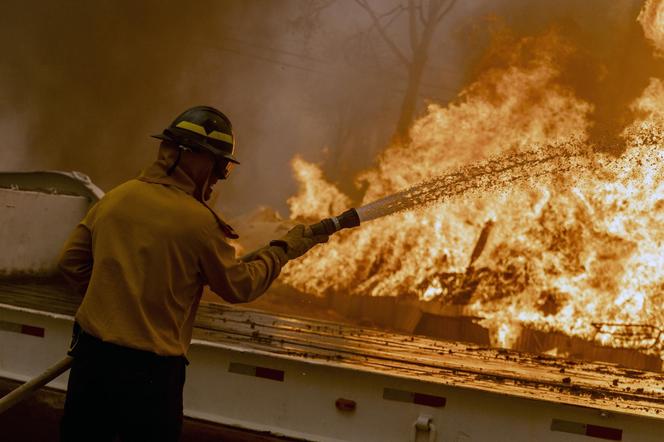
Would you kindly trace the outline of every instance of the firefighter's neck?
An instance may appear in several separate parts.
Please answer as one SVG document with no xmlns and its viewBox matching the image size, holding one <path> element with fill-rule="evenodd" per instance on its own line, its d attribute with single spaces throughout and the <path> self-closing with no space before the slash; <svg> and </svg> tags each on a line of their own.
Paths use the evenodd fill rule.
<svg viewBox="0 0 664 442">
<path fill-rule="evenodd" d="M 217 180 L 213 173 L 214 165 L 214 160 L 211 155 L 205 153 L 201 153 L 183 150 L 179 166 L 194 182 L 196 186 L 194 195 L 197 199 L 205 201 L 208 200 L 212 191 L 212 187 L 216 184 Z"/>
</svg>

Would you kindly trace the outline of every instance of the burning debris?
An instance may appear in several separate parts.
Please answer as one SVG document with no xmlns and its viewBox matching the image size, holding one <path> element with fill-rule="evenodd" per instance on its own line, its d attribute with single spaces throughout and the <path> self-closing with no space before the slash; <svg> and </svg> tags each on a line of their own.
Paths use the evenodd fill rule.
<svg viewBox="0 0 664 442">
<path fill-rule="evenodd" d="M 622 130 L 622 155 L 615 157 L 603 153 L 607 147 L 589 142 L 593 108 L 560 81 L 573 47 L 552 32 L 514 42 L 503 66 L 489 70 L 464 90 L 457 101 L 447 107 L 431 104 L 426 115 L 413 125 L 410 143 L 390 145 L 380 156 L 374 168 L 359 175 L 357 181 L 367 186 L 363 204 L 379 199 L 381 204 L 368 204 L 366 220 L 423 205 L 418 209 L 373 221 L 360 229 L 338 233 L 326 248 L 317 250 L 284 270 L 284 281 L 301 292 L 322 296 L 344 293 L 360 296 L 413 296 L 445 305 L 462 304 L 467 315 L 478 317 L 490 331 L 492 344 L 503 347 L 516 345 L 522 327 L 598 340 L 607 345 L 664 351 L 660 337 L 649 333 L 664 326 L 664 110 L 664 83 L 655 77 L 631 107 L 634 120 Z M 289 200 L 292 212 L 302 219 L 336 215 L 333 201 L 349 201 L 338 189 L 319 176 L 318 190 L 326 189 L 324 195 L 303 192 Z M 639 19 L 648 38 L 661 48 L 663 2 L 648 1 Z M 484 238 L 484 253 L 468 265 L 469 253 L 485 220 L 497 220 L 489 238 Z M 316 167 L 299 160 L 294 163 L 297 176 Z M 626 339 L 617 328 L 630 331 Z M 455 171 L 438 177 L 445 169 Z"/>
</svg>

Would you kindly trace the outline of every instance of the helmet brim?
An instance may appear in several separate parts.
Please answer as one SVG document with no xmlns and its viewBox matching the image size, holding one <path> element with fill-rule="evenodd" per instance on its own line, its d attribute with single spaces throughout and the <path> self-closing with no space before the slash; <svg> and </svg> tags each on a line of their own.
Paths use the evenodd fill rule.
<svg viewBox="0 0 664 442">
<path fill-rule="evenodd" d="M 173 141 L 171 138 L 164 134 L 153 134 L 155 135 L 151 135 L 151 137 L 165 141 Z"/>
<path fill-rule="evenodd" d="M 233 155 L 222 151 L 214 146 L 201 140 L 193 140 L 193 145 L 187 147 L 197 148 L 196 147 L 202 148 L 213 154 L 217 158 L 222 158 L 226 160 L 239 165 L 240 163 Z M 159 134 L 151 135 L 152 138 L 154 138 L 175 143 L 179 142 L 173 137 L 166 133 Z"/>
<path fill-rule="evenodd" d="M 204 142 L 200 142 L 199 145 L 213 154 L 217 158 L 222 158 L 226 160 L 239 165 L 240 163 L 233 155 L 222 151 L 217 148 L 216 147 Z"/>
</svg>

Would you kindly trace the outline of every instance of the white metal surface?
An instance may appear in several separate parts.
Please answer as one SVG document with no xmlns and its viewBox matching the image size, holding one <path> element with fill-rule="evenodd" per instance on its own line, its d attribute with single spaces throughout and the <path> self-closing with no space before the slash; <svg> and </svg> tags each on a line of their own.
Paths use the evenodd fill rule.
<svg viewBox="0 0 664 442">
<path fill-rule="evenodd" d="M 413 436 L 413 426 L 423 415 L 430 416 L 430 424 L 436 428 L 434 441 L 590 441 L 589 437 L 551 430 L 552 422 L 557 419 L 623 430 L 622 441 L 654 442 L 663 440 L 664 421 L 603 412 L 594 409 L 521 398 L 370 373 L 324 365 L 317 365 L 242 352 L 214 349 L 199 344 L 192 349 L 185 399 L 188 415 L 235 426 L 264 430 L 317 441 L 409 441 Z M 445 407 L 433 407 L 384 399 L 385 388 L 428 394 L 446 398 Z M 282 370 L 285 374 L 283 382 L 227 372 L 230 364 L 235 362 Z M 355 412 L 342 412 L 335 408 L 337 398 L 353 399 L 358 404 Z M 431 434 L 420 431 L 418 441 L 430 440 Z M 212 415 L 204 410 L 217 410 Z"/>
<path fill-rule="evenodd" d="M 197 339 L 191 347 L 185 389 L 185 415 L 228 425 L 317 441 L 408 441 L 417 436 L 416 441 L 474 441 L 581 441 L 605 440 L 559 430 L 578 425 L 621 430 L 621 438 L 616 440 L 646 442 L 661 441 L 664 433 L 664 419 L 617 413 L 600 409 L 506 395 L 496 382 L 496 392 L 443 384 L 372 371 L 322 361 L 312 355 L 308 358 L 301 353 L 281 355 L 243 345 L 233 345 Z M 67 348 L 72 316 L 57 311 L 48 313 L 32 309 L 0 304 L 0 320 L 6 324 L 0 328 L 0 376 L 12 379 L 26 380 L 61 358 Z M 444 399 L 444 405 L 429 406 L 398 398 L 400 393 L 415 393 Z M 9 331 L 8 323 L 44 329 L 43 337 L 21 333 L 19 327 Z M 355 401 L 355 411 L 341 411 L 335 405 L 338 398 Z M 65 375 L 50 385 L 63 390 L 67 380 Z M 414 431 L 416 426 L 423 430 L 425 420 L 434 432 Z M 258 367 L 266 373 L 256 375 L 252 368 Z M 222 314 L 218 319 L 226 321 Z"/>
<path fill-rule="evenodd" d="M 52 275 L 56 270 L 57 257 L 65 241 L 75 226 L 84 216 L 90 205 L 104 194 L 85 176 L 77 173 L 51 172 L 36 172 L 32 173 L 0 173 L 0 243 L 4 249 L 0 256 L 0 275 Z"/>
<path fill-rule="evenodd" d="M 0 242 L 5 250 L 11 250 L 11 253 L 0 253 L 0 272 L 7 274 L 52 274 L 56 271 L 57 257 L 69 234 L 86 213 L 88 206 L 88 199 L 78 196 L 51 195 L 45 193 L 0 189 Z M 46 224 L 43 220 L 50 220 Z"/>
</svg>

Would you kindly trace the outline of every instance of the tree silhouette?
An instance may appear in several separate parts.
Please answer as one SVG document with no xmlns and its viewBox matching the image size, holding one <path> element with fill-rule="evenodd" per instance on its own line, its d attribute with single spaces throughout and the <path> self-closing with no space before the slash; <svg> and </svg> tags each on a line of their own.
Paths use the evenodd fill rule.
<svg viewBox="0 0 664 442">
<path fill-rule="evenodd" d="M 423 75 L 428 59 L 430 45 L 435 32 L 441 22 L 454 5 L 457 0 L 408 0 L 407 4 L 400 3 L 390 11 L 380 14 L 373 8 L 368 0 L 354 0 L 368 14 L 376 31 L 394 56 L 406 71 L 407 75 L 407 85 L 401 105 L 393 140 L 397 142 L 407 140 L 409 128 L 415 116 L 417 101 Z M 393 38 L 388 33 L 388 26 L 396 20 L 403 13 L 407 14 L 409 39 L 409 54 L 402 50 Z"/>
</svg>

